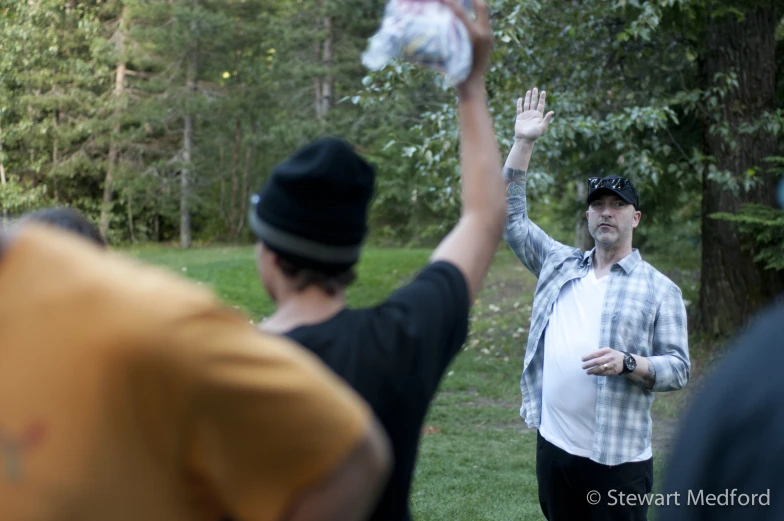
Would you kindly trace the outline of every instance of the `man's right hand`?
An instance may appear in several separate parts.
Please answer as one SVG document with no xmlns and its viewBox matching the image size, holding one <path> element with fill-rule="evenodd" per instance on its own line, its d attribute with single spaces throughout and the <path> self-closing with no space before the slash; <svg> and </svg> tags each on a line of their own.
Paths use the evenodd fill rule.
<svg viewBox="0 0 784 521">
<path fill-rule="evenodd" d="M 487 6 L 483 0 L 473 0 L 473 5 L 477 20 L 472 20 L 457 0 L 448 0 L 447 3 L 466 28 L 472 45 L 472 68 L 467 78 L 461 84 L 457 85 L 458 95 L 463 96 L 471 93 L 472 89 L 484 87 L 484 74 L 488 66 L 493 47 L 493 35 Z"/>
<path fill-rule="evenodd" d="M 525 141 L 532 143 L 542 136 L 547 129 L 554 114 L 553 110 L 545 115 L 544 113 L 546 97 L 546 92 L 542 91 L 540 96 L 536 87 L 533 91 L 529 90 L 526 93 L 525 99 L 519 97 L 517 105 L 517 114 L 515 122 L 515 140 Z"/>
</svg>

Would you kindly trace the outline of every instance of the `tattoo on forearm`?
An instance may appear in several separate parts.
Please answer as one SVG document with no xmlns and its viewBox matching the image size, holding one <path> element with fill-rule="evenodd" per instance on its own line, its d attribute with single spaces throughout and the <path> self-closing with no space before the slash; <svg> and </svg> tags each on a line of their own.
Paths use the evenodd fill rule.
<svg viewBox="0 0 784 521">
<path fill-rule="evenodd" d="M 526 171 L 507 167 L 504 167 L 503 172 L 504 177 L 507 183 L 508 184 L 513 182 L 517 184 L 525 184 L 526 176 Z"/>
<path fill-rule="evenodd" d="M 503 171 L 503 175 L 506 183 L 508 195 L 523 195 L 525 192 L 526 174 L 526 170 L 520 170 L 507 167 L 504 167 Z"/>
<path fill-rule="evenodd" d="M 647 372 L 643 377 L 643 382 L 648 388 L 652 388 L 655 384 L 656 378 L 655 370 L 653 364 L 648 361 L 648 368 Z"/>
</svg>

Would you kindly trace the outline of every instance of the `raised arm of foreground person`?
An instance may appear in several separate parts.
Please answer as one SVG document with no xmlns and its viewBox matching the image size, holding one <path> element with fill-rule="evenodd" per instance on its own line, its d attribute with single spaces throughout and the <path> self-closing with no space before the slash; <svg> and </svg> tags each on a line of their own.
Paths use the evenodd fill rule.
<svg viewBox="0 0 784 521">
<path fill-rule="evenodd" d="M 454 1 L 450 5 L 466 26 L 473 42 L 474 56 L 473 68 L 468 78 L 457 87 L 461 138 L 462 212 L 460 220 L 456 226 L 437 248 L 432 257 L 432 261 L 447 261 L 457 266 L 466 278 L 469 289 L 469 302 L 473 303 L 484 279 L 502 237 L 506 210 L 503 180 L 496 175 L 501 167 L 501 159 L 487 102 L 484 79 L 493 45 L 488 9 L 483 0 L 478 0 L 474 3 L 477 21 L 472 21 Z"/>
<path fill-rule="evenodd" d="M 552 247 L 559 244 L 551 238 L 529 219 L 526 195 L 526 177 L 535 142 L 547 129 L 554 112 L 544 114 L 546 94 L 543 90 L 539 95 L 538 88 L 526 92 L 525 99 L 518 98 L 514 142 L 503 169 L 503 176 L 506 186 L 508 212 L 504 239 L 515 254 L 529 271 L 538 277 L 544 260 Z"/>
</svg>

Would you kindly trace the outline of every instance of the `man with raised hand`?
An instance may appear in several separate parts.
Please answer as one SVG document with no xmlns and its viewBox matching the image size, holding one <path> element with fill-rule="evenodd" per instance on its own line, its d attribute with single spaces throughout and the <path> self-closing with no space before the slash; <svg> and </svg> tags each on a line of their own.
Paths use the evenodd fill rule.
<svg viewBox="0 0 784 521">
<path fill-rule="evenodd" d="M 632 245 L 632 235 L 641 218 L 639 199 L 632 181 L 616 176 L 589 179 L 586 218 L 596 247 L 588 252 L 555 241 L 529 219 L 526 195 L 526 174 L 535 141 L 544 133 L 554 113 L 544 114 L 546 94 L 535 89 L 518 102 L 514 144 L 503 169 L 508 195 L 508 213 L 505 241 L 528 270 L 538 278 L 521 382 L 522 400 L 521 413 L 530 428 L 537 428 L 537 476 L 541 509 L 548 520 L 646 520 L 648 506 L 641 497 L 652 490 L 653 480 L 650 412 L 655 393 L 680 389 L 688 382 L 690 366 L 685 308 L 679 287 L 645 261 Z"/>
<path fill-rule="evenodd" d="M 473 46 L 474 65 L 468 78 L 457 86 L 460 124 L 463 208 L 459 223 L 434 251 L 429 263 L 414 279 L 376 306 L 363 309 L 347 309 L 344 290 L 352 280 L 367 227 L 367 213 L 374 186 L 374 169 L 347 144 L 337 139 L 321 139 L 301 149 L 275 169 L 264 189 L 255 198 L 249 222 L 259 241 L 257 257 L 262 283 L 277 305 L 277 311 L 260 326 L 265 330 L 285 334 L 319 356 L 367 400 L 392 440 L 395 470 L 370 520 L 402 521 L 411 519 L 408 500 L 422 425 L 443 373 L 463 345 L 468 331 L 470 307 L 479 291 L 501 239 L 506 211 L 503 182 L 497 174 L 502 165 L 489 112 L 483 78 L 492 49 L 492 35 L 487 8 L 482 0 L 475 0 L 475 22 L 454 2 L 450 4 L 468 30 Z"/>
<path fill-rule="evenodd" d="M 0 234 L 0 519 L 8 521 L 216 521 L 229 518 L 246 521 L 362 521 L 372 508 L 390 471 L 388 439 L 363 401 L 316 358 L 284 338 L 258 334 L 245 317 L 218 302 L 212 293 L 161 269 L 143 266 L 112 253 L 71 231 L 31 223 Z"/>
</svg>

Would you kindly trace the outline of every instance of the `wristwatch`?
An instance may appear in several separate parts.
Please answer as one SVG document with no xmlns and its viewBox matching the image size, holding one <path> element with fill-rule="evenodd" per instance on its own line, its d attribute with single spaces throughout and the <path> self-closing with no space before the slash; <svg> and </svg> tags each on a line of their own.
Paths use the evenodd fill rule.
<svg viewBox="0 0 784 521">
<path fill-rule="evenodd" d="M 624 360 L 623 369 L 620 374 L 625 374 L 633 372 L 637 366 L 635 358 L 630 354 L 628 352 L 624 352 Z"/>
</svg>

